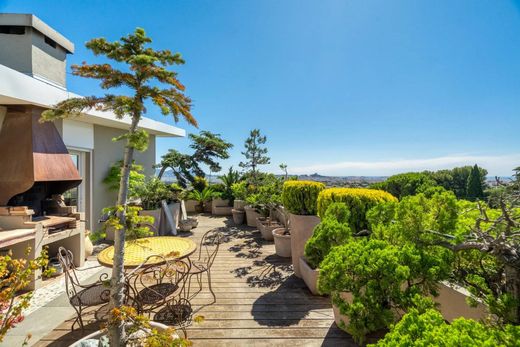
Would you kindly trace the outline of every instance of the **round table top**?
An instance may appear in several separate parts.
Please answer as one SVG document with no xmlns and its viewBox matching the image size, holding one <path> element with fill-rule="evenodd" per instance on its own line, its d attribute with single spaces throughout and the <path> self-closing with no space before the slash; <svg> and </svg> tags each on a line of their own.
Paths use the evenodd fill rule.
<svg viewBox="0 0 520 347">
<path fill-rule="evenodd" d="M 124 266 L 128 268 L 136 267 L 140 265 L 147 259 L 146 265 L 161 264 L 165 259 L 180 259 L 189 256 L 196 250 L 197 246 L 191 239 L 181 237 L 169 236 L 152 237 L 142 238 L 125 242 Z M 97 258 L 101 265 L 109 267 L 113 267 L 114 246 L 110 246 L 100 252 Z M 156 255 L 161 257 L 153 257 L 147 260 L 148 257 Z"/>
</svg>

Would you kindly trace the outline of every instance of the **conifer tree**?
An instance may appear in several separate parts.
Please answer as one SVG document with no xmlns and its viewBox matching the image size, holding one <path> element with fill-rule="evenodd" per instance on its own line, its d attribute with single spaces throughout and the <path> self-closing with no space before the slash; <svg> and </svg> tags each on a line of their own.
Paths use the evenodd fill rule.
<svg viewBox="0 0 520 347">
<path fill-rule="evenodd" d="M 478 166 L 475 164 L 472 169 L 468 178 L 467 182 L 466 195 L 468 199 L 473 201 L 478 199 L 482 199 L 484 196 L 482 181 L 482 177 Z"/>
<path fill-rule="evenodd" d="M 168 50 L 155 50 L 148 46 L 152 41 L 141 28 L 137 28 L 133 33 L 121 38 L 119 41 L 109 42 L 104 38 L 92 39 L 85 44 L 96 56 L 104 56 L 117 64 L 120 69 L 108 64 L 86 64 L 70 66 L 74 75 L 100 80 L 102 89 L 110 89 L 124 87 L 130 92 L 125 95 L 108 93 L 102 96 L 93 96 L 81 98 L 70 98 L 59 103 L 50 110 L 43 112 L 41 121 L 52 121 L 57 119 L 78 116 L 90 109 L 113 112 L 118 119 L 130 117 L 130 123 L 127 131 L 115 140 L 125 142 L 124 158 L 119 186 L 117 205 L 114 209 L 117 213 L 118 228 L 115 233 L 114 254 L 111 283 L 110 305 L 114 312 L 124 304 L 124 270 L 123 266 L 125 235 L 127 228 L 127 214 L 130 209 L 127 205 L 130 172 L 135 150 L 144 151 L 148 144 L 148 135 L 146 131 L 138 128 L 139 123 L 146 111 L 145 105 L 147 101 L 157 106 L 163 115 L 172 115 L 176 123 L 181 117 L 192 125 L 197 126 L 197 122 L 191 113 L 191 99 L 184 94 L 185 88 L 177 78 L 177 73 L 168 69 L 168 66 L 185 64 L 179 53 L 173 53 Z M 109 325 L 110 346 L 125 346 L 126 340 L 124 321 Z"/>
<path fill-rule="evenodd" d="M 245 151 L 241 153 L 246 157 L 246 161 L 239 163 L 239 166 L 247 170 L 250 169 L 254 181 L 256 179 L 259 165 L 265 165 L 270 163 L 270 158 L 266 155 L 268 151 L 267 148 L 262 146 L 266 143 L 266 136 L 262 136 L 259 129 L 252 129 L 249 136 L 245 142 Z"/>
</svg>

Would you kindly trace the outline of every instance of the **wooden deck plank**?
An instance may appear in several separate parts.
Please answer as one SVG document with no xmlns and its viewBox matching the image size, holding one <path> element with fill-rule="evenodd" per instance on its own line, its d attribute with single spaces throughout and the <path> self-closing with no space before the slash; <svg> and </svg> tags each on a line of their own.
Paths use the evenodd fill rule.
<svg viewBox="0 0 520 347">
<path fill-rule="evenodd" d="M 224 239 L 212 269 L 212 286 L 217 298 L 215 303 L 208 305 L 212 300 L 212 296 L 208 289 L 207 278 L 203 276 L 203 289 L 191 300 L 196 315 L 204 316 L 204 322 L 193 325 L 187 329 L 188 336 L 195 346 L 326 346 L 356 346 L 349 335 L 338 329 L 334 323 L 331 305 L 328 297 L 312 296 L 301 279 L 296 278 L 293 274 L 290 259 L 276 257 L 273 243 L 262 240 L 258 231 L 247 228 L 223 228 Z M 78 333 L 70 333 L 71 319 L 61 325 L 38 343 L 37 346 L 67 346 L 78 337 Z M 207 230 L 225 226 L 225 218 L 211 218 L 199 216 L 199 226 L 190 237 L 198 243 L 201 237 Z M 96 328 L 97 324 L 90 324 L 88 331 Z M 195 282 L 192 288 L 198 288 Z"/>
</svg>

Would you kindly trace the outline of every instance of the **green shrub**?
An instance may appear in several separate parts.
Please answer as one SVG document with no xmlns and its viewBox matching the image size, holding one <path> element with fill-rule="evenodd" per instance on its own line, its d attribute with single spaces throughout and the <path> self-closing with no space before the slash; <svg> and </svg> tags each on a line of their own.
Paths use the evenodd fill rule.
<svg viewBox="0 0 520 347">
<path fill-rule="evenodd" d="M 242 182 L 234 183 L 231 185 L 231 189 L 234 197 L 237 200 L 241 200 L 245 201 L 247 196 L 247 182 L 245 181 L 240 181 Z"/>
<path fill-rule="evenodd" d="M 206 188 L 210 185 L 209 184 L 206 178 L 200 176 L 196 176 L 193 181 L 192 184 L 193 189 L 197 190 L 197 191 L 201 192 Z"/>
<path fill-rule="evenodd" d="M 145 181 L 145 182 L 139 185 L 135 189 L 135 195 L 141 199 L 141 204 L 144 210 L 152 210 L 157 209 L 161 207 L 161 201 L 164 200 L 168 202 L 172 201 L 176 196 L 172 187 L 168 185 L 159 179 L 154 177 Z"/>
<path fill-rule="evenodd" d="M 424 172 L 412 172 L 410 173 L 404 173 L 391 176 L 384 181 L 373 184 L 370 188 L 380 189 L 385 191 L 400 199 L 406 196 L 415 195 L 438 185 L 431 177 L 431 174 Z"/>
<path fill-rule="evenodd" d="M 318 268 L 319 265 L 325 257 L 330 251 L 332 247 L 344 244 L 348 240 L 353 236 L 349 224 L 349 212 L 345 204 L 341 203 L 334 203 L 329 206 L 324 217 L 321 221 L 315 228 L 312 236 L 306 243 L 304 252 L 306 260 L 312 268 Z"/>
<path fill-rule="evenodd" d="M 129 189 L 128 194 L 130 198 L 138 197 L 136 190 L 138 186 L 144 184 L 146 176 L 144 174 L 144 169 L 142 165 L 135 164 L 133 161 L 131 168 L 129 176 Z M 121 170 L 123 165 L 123 161 L 121 160 L 112 165 L 103 181 L 104 184 L 106 184 L 109 190 L 117 192 L 119 188 L 121 177 Z"/>
<path fill-rule="evenodd" d="M 381 340 L 374 346 L 385 347 L 410 346 L 454 346 L 465 347 L 482 346 L 486 347 L 505 346 L 518 346 L 518 341 L 520 341 L 520 326 L 507 325 L 502 328 L 485 324 L 469 319 L 461 318 L 454 320 L 451 324 L 447 324 L 440 313 L 434 309 L 429 309 L 424 312 L 414 309 L 410 309 L 382 340 Z"/>
<path fill-rule="evenodd" d="M 398 201 L 395 197 L 388 193 L 383 191 L 371 189 L 357 188 L 329 188 L 320 192 L 317 201 L 317 210 L 319 216 L 324 216 L 329 205 L 335 202 L 342 202 L 346 204 L 351 214 L 351 226 L 354 232 L 357 232 L 367 228 L 368 226 L 366 215 L 367 211 L 378 204 L 391 201 Z"/>
<path fill-rule="evenodd" d="M 282 199 L 283 204 L 287 211 L 293 214 L 302 215 L 317 215 L 317 200 L 319 193 L 326 187 L 322 183 L 310 181 L 286 181 L 283 186 Z"/>
</svg>

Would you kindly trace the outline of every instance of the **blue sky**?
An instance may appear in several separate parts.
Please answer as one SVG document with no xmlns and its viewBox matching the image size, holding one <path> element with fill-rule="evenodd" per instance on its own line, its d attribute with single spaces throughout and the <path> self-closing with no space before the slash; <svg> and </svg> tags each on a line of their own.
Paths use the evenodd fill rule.
<svg viewBox="0 0 520 347">
<path fill-rule="evenodd" d="M 181 52 L 187 63 L 179 69 L 180 77 L 194 103 L 193 111 L 202 129 L 220 133 L 235 145 L 231 158 L 223 166 L 236 165 L 241 159 L 240 152 L 250 129 L 259 127 L 267 136 L 271 163 L 265 170 L 279 173 L 278 163 L 288 163 L 290 173 L 314 173 L 337 175 L 386 175 L 402 171 L 443 168 L 457 165 L 479 163 L 493 174 L 510 175 L 512 168 L 520 164 L 520 1 L 432 1 L 263 0 L 152 1 L 118 0 L 64 1 L 0 0 L 0 11 L 35 14 L 75 43 L 77 52 L 68 58 L 70 63 L 99 61 L 82 46 L 89 38 L 104 36 L 112 41 L 142 26 L 154 40 L 153 47 Z M 96 82 L 69 76 L 68 89 L 90 96 L 99 92 Z M 171 147 L 187 152 L 188 141 L 184 139 L 159 139 L 158 156 Z M 159 120 L 171 122 L 157 113 L 147 115 Z M 192 132 L 197 130 L 180 121 L 179 126 Z"/>
</svg>

